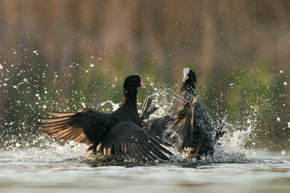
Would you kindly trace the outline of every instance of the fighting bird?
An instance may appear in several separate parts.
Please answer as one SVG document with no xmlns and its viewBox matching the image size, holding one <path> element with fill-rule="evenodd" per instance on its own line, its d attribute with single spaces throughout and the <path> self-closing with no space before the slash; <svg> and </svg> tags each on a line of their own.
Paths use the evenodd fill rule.
<svg viewBox="0 0 290 193">
<path fill-rule="evenodd" d="M 224 132 L 222 129 L 223 125 L 221 124 L 216 130 L 213 121 L 209 114 L 206 110 L 197 99 L 195 91 L 196 83 L 196 75 L 190 68 L 185 68 L 183 71 L 183 80 L 181 90 L 181 99 L 177 105 L 176 111 L 173 115 L 169 115 L 147 121 L 144 125 L 144 128 L 154 135 L 173 142 L 176 142 L 179 149 L 186 149 L 191 154 L 195 154 L 198 158 L 202 155 L 212 155 L 214 150 L 214 146 L 217 142 L 219 138 L 223 136 Z"/>
<path fill-rule="evenodd" d="M 86 144 L 89 146 L 88 151 L 92 151 L 96 155 L 98 145 L 103 155 L 108 156 L 113 154 L 127 156 L 143 161 L 151 161 L 159 159 L 168 160 L 168 155 L 171 155 L 171 152 L 167 150 L 164 146 L 170 147 L 171 145 L 154 136 L 141 128 L 141 121 L 137 111 L 137 89 L 140 87 L 145 88 L 145 85 L 142 83 L 139 75 L 131 75 L 126 78 L 123 85 L 123 100 L 121 105 L 118 109 L 111 113 L 105 113 L 90 109 L 81 109 L 77 112 L 61 112 L 45 111 L 55 117 L 51 118 L 41 118 L 39 124 L 40 127 L 42 127 L 42 131 L 52 136 L 57 139 L 70 140 L 80 143 Z"/>
</svg>

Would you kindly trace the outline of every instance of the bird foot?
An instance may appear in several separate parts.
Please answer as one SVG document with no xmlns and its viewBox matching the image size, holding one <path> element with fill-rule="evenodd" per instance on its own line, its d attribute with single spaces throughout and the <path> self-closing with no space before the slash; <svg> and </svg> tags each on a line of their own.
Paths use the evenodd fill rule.
<svg viewBox="0 0 290 193">
<path fill-rule="evenodd" d="M 198 152 L 198 149 L 192 147 L 189 147 L 185 148 L 185 150 L 187 154 L 189 159 L 197 158 L 198 160 L 200 157 L 200 156 Z"/>
</svg>

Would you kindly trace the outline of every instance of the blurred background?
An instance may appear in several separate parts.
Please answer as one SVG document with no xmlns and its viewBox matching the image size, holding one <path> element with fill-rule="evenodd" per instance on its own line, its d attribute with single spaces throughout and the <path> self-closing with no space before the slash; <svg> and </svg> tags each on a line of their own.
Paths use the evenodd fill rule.
<svg viewBox="0 0 290 193">
<path fill-rule="evenodd" d="M 260 148 L 273 151 L 290 150 L 290 78 L 290 1 L 286 0 L 222 0 L 218 1 L 182 0 L 149 0 L 145 1 L 131 0 L 87 0 L 83 1 L 71 0 L 0 0 L 0 149 L 14 146 L 27 147 L 36 145 L 35 138 L 41 134 L 36 126 L 37 118 L 45 115 L 43 109 L 73 111 L 85 107 L 111 112 L 113 106 L 109 103 L 102 106 L 98 105 L 110 99 L 115 104 L 122 100 L 122 84 L 125 76 L 136 73 L 140 74 L 147 88 L 143 90 L 139 89 L 138 104 L 142 103 L 146 95 L 161 91 L 169 97 L 179 95 L 183 67 L 189 67 L 197 73 L 197 92 L 201 101 L 215 120 L 221 118 L 232 124 L 234 130 L 252 130 L 245 145 L 248 148 Z"/>
</svg>

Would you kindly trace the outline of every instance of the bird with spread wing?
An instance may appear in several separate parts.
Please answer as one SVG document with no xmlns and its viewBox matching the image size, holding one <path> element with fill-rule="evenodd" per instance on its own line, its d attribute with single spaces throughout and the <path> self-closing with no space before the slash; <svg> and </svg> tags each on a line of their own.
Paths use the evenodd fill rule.
<svg viewBox="0 0 290 193">
<path fill-rule="evenodd" d="M 46 112 L 54 117 L 52 118 L 42 118 L 38 126 L 42 127 L 42 131 L 52 136 L 57 139 L 70 140 L 80 143 L 87 144 L 92 152 L 96 154 L 99 144 L 102 153 L 107 156 L 112 154 L 123 155 L 143 161 L 153 161 L 158 159 L 167 160 L 171 152 L 166 149 L 165 146 L 171 146 L 171 145 L 154 136 L 141 128 L 141 121 L 137 109 L 137 91 L 138 87 L 146 88 L 142 82 L 139 75 L 131 75 L 126 78 L 123 85 L 124 91 L 122 105 L 115 111 L 109 114 L 89 109 L 81 109 L 77 112 L 58 112 L 48 111 Z"/>
</svg>

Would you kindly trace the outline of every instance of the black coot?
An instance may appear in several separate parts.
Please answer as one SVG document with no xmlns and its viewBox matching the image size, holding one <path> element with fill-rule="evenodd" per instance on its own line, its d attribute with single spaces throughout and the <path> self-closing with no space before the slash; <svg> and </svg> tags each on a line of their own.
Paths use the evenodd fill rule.
<svg viewBox="0 0 290 193">
<path fill-rule="evenodd" d="M 194 72 L 189 68 L 185 68 L 183 71 L 184 76 L 181 91 L 182 98 L 177 106 L 176 112 L 174 115 L 170 115 L 163 117 L 151 120 L 146 122 L 144 128 L 153 134 L 156 134 L 156 136 L 163 136 L 164 139 L 177 139 L 180 148 L 187 148 L 189 151 L 197 156 L 204 155 L 212 155 L 214 146 L 223 133 L 221 128 L 215 129 L 214 124 L 210 116 L 206 110 L 197 99 L 195 91 L 196 81 L 196 76 Z"/>
<path fill-rule="evenodd" d="M 92 150 L 95 154 L 99 144 L 104 155 L 118 154 L 125 155 L 141 160 L 155 160 L 159 158 L 166 160 L 169 158 L 165 154 L 172 154 L 161 145 L 170 146 L 169 144 L 153 136 L 147 132 L 141 129 L 141 121 L 138 114 L 136 101 L 137 99 L 137 88 L 141 86 L 141 87 L 145 88 L 139 75 L 131 75 L 125 79 L 124 86 L 124 92 L 122 104 L 117 110 L 110 114 L 97 111 L 90 109 L 81 109 L 77 112 L 71 112 L 67 113 L 63 112 L 46 112 L 49 114 L 57 118 L 41 118 L 42 122 L 38 124 L 43 128 L 43 131 L 57 139 L 72 140 L 79 143 L 84 143 L 90 146 L 88 150 Z"/>
<path fill-rule="evenodd" d="M 183 71 L 184 76 L 183 79 L 183 83 L 181 88 L 182 96 L 182 101 L 178 104 L 177 115 L 172 126 L 168 129 L 169 133 L 172 133 L 171 137 L 179 139 L 179 147 L 187 149 L 189 153 L 199 157 L 201 155 L 212 155 L 214 151 L 214 140 L 213 135 L 214 127 L 213 122 L 210 116 L 202 105 L 195 99 L 197 99 L 195 91 L 196 81 L 196 76 L 194 72 L 189 68 L 185 68 Z"/>
</svg>

